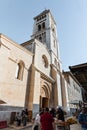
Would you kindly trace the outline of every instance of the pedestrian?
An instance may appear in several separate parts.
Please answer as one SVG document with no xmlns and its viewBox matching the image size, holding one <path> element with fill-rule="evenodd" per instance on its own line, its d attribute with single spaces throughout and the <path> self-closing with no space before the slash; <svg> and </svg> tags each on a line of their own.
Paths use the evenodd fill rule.
<svg viewBox="0 0 87 130">
<path fill-rule="evenodd" d="M 49 109 L 50 108 L 46 108 L 44 113 L 42 114 L 40 119 L 41 125 L 41 130 L 53 130 L 54 126 L 54 120 L 52 115 L 50 114 Z"/>
<path fill-rule="evenodd" d="M 22 114 L 21 114 L 23 126 L 26 126 L 27 122 L 27 116 L 25 110 L 22 110 Z"/>
<path fill-rule="evenodd" d="M 26 115 L 28 116 L 28 109 L 26 107 L 25 110 L 24 110 Z"/>
<path fill-rule="evenodd" d="M 64 122 L 65 120 L 64 116 L 64 112 L 60 106 L 58 109 L 57 107 L 56 116 L 57 114 L 57 119 L 63 121 Z"/>
<path fill-rule="evenodd" d="M 87 108 L 82 108 L 82 112 L 79 114 L 78 118 L 80 125 L 81 123 L 82 130 L 87 130 Z"/>
<path fill-rule="evenodd" d="M 27 122 L 29 118 L 27 117 L 29 116 L 28 109 L 26 107 L 24 111 L 25 111 L 25 113 L 27 120 Z"/>
<path fill-rule="evenodd" d="M 35 118 L 34 120 L 33 118 L 33 123 L 32 130 L 41 130 L 40 123 L 40 114 L 38 113 Z"/>
<path fill-rule="evenodd" d="M 15 119 L 16 123 L 16 126 L 20 126 L 21 124 L 21 116 L 19 112 L 17 112 L 16 115 Z"/>
<path fill-rule="evenodd" d="M 50 115 L 51 113 L 54 118 L 56 117 L 56 112 L 55 108 L 51 108 L 50 113 Z"/>
</svg>

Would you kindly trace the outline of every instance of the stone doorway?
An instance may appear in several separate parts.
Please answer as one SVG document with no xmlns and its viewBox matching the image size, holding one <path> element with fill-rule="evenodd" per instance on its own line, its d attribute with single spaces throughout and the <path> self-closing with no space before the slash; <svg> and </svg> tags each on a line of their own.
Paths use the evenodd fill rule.
<svg viewBox="0 0 87 130">
<path fill-rule="evenodd" d="M 40 108 L 44 108 L 49 107 L 49 94 L 48 90 L 46 86 L 44 86 L 41 88 L 40 97 Z"/>
<path fill-rule="evenodd" d="M 40 96 L 40 108 L 44 108 L 49 107 L 49 99 L 46 97 L 44 97 Z"/>
<path fill-rule="evenodd" d="M 42 108 L 44 108 L 48 107 L 48 98 L 44 97 L 42 99 Z"/>
</svg>

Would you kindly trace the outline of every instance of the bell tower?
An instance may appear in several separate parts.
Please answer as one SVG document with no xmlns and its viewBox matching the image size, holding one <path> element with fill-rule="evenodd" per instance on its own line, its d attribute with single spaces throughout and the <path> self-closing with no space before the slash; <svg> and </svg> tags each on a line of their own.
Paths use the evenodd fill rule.
<svg viewBox="0 0 87 130">
<path fill-rule="evenodd" d="M 33 36 L 32 34 L 31 38 L 35 38 L 39 40 L 42 44 L 46 45 L 46 46 L 48 49 L 51 55 L 51 64 L 55 65 L 60 71 L 61 67 L 60 63 L 59 48 L 59 44 L 57 40 L 57 34 L 56 23 L 50 11 L 51 10 L 44 10 L 44 11 L 35 17 L 34 18 Z"/>
<path fill-rule="evenodd" d="M 49 67 L 50 65 L 49 77 L 52 77 L 54 79 L 55 83 L 53 84 L 52 85 L 53 88 L 52 95 L 54 95 L 54 104 L 56 107 L 59 103 L 60 107 L 62 104 L 62 91 L 61 87 L 62 83 L 61 80 L 62 74 L 62 70 L 60 58 L 59 53 L 59 44 L 57 38 L 57 32 L 56 23 L 50 11 L 51 10 L 44 10 L 44 11 L 35 17 L 34 18 L 34 22 L 33 33 L 31 37 L 32 39 L 36 39 L 42 44 L 46 47 L 49 52 L 50 60 L 50 62 Z"/>
</svg>

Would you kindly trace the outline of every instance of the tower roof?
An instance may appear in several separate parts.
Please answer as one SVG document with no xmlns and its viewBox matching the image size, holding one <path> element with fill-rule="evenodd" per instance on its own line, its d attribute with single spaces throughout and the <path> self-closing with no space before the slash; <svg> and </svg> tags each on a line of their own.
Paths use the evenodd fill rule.
<svg viewBox="0 0 87 130">
<path fill-rule="evenodd" d="M 46 10 L 45 8 L 45 10 L 35 17 L 34 16 L 34 20 L 38 19 L 39 17 L 47 14 L 48 13 L 50 13 L 51 17 L 53 20 L 55 24 L 56 24 L 56 23 L 53 16 L 52 15 L 51 11 L 49 10 L 51 9 Z"/>
<path fill-rule="evenodd" d="M 45 8 L 45 10 L 35 17 L 34 16 L 34 20 L 41 16 L 42 15 L 44 15 L 50 12 L 49 8 L 47 11 Z"/>
</svg>

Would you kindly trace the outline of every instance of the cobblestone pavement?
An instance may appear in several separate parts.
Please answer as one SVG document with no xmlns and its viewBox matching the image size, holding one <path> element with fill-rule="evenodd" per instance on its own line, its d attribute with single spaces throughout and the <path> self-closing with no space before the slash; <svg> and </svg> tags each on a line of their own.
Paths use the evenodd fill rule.
<svg viewBox="0 0 87 130">
<path fill-rule="evenodd" d="M 29 127 L 21 129 L 22 130 L 32 130 L 32 127 Z"/>
<path fill-rule="evenodd" d="M 15 130 L 11 128 L 2 128 L 4 129 L 0 129 L 1 130 Z"/>
<path fill-rule="evenodd" d="M 11 127 L 0 129 L 1 130 L 32 130 L 32 127 L 30 126 L 28 127 L 18 129 L 20 128 L 9 128 Z"/>
<path fill-rule="evenodd" d="M 16 130 L 18 129 L 11 128 L 7 127 L 9 128 L 0 129 L 1 130 Z M 33 128 L 30 127 L 21 129 L 19 130 L 33 130 L 31 129 Z"/>
<path fill-rule="evenodd" d="M 15 125 L 13 126 L 7 127 L 9 128 L 0 129 L 1 130 L 32 130 L 32 124 L 27 124 L 27 126 L 23 127 L 24 126 L 16 127 Z M 81 127 L 79 123 L 77 124 L 70 125 L 70 130 L 81 130 Z M 57 130 L 58 130 L 57 126 L 56 129 Z"/>
<path fill-rule="evenodd" d="M 1 130 L 32 130 L 32 125 L 33 124 L 29 123 L 25 126 L 22 126 L 22 125 L 18 127 L 14 124 L 12 125 L 10 125 L 6 128 L 0 129 Z"/>
</svg>

